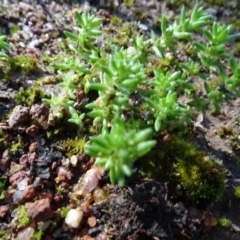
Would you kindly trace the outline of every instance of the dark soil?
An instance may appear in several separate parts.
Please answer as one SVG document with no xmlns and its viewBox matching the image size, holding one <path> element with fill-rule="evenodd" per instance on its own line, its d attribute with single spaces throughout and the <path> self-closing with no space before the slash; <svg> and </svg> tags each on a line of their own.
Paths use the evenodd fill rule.
<svg viewBox="0 0 240 240">
<path fill-rule="evenodd" d="M 16 226 L 12 212 L 19 205 L 45 198 L 49 198 L 52 215 L 49 219 L 53 222 L 43 232 L 42 239 L 119 239 L 156 239 L 207 239 L 211 240 L 228 239 L 240 239 L 240 200 L 234 196 L 234 189 L 240 185 L 239 142 L 235 140 L 239 133 L 239 99 L 235 99 L 223 104 L 221 115 L 214 115 L 209 111 L 201 123 L 202 127 L 196 127 L 193 141 L 199 149 L 222 161 L 227 173 L 227 185 L 222 202 L 210 202 L 190 203 L 184 196 L 174 197 L 170 194 L 166 183 L 153 179 L 142 178 L 136 165 L 133 176 L 127 179 L 126 186 L 121 188 L 110 184 L 107 173 L 100 177 L 99 169 L 95 170 L 94 175 L 99 177 L 95 187 L 87 192 L 84 198 L 74 201 L 76 196 L 69 196 L 70 191 L 74 193 L 74 185 L 80 184 L 80 190 L 84 183 L 78 180 L 92 168 L 93 160 L 83 154 L 74 153 L 78 161 L 76 167 L 70 166 L 67 162 L 66 150 L 60 145 L 60 140 L 73 139 L 83 137 L 74 127 L 61 120 L 55 122 L 53 126 L 49 123 L 49 109 L 41 104 L 41 96 L 35 96 L 28 106 L 31 110 L 27 113 L 21 108 L 20 120 L 14 119 L 15 125 L 9 127 L 9 117 L 14 108 L 19 105 L 15 100 L 20 88 L 24 88 L 21 97 L 27 89 L 34 88 L 35 81 L 41 78 L 51 83 L 39 86 L 48 96 L 52 92 L 58 93 L 58 89 L 53 84 L 58 81 L 57 73 L 49 64 L 55 61 L 63 59 L 66 54 L 67 48 L 63 30 L 72 30 L 74 19 L 74 11 L 81 12 L 85 9 L 89 9 L 103 19 L 103 25 L 106 31 L 109 26 L 113 38 L 117 36 L 118 29 L 110 24 L 110 20 L 113 15 L 120 17 L 123 21 L 134 25 L 137 20 L 141 23 L 136 29 L 143 34 L 149 35 L 151 30 L 159 33 L 157 21 L 163 13 L 173 19 L 180 11 L 183 2 L 189 11 L 196 1 L 179 1 L 174 4 L 169 3 L 174 1 L 135 1 L 131 7 L 126 7 L 125 3 L 130 1 L 115 0 L 111 1 L 65 1 L 35 0 L 19 2 L 15 0 L 10 1 L 2 0 L 0 4 L 0 27 L 10 46 L 10 56 L 15 57 L 21 55 L 31 56 L 30 61 L 34 67 L 32 71 L 23 67 L 12 68 L 6 81 L 5 65 L 1 65 L 0 72 L 0 129 L 4 134 L 6 142 L 0 141 L 1 176 L 7 176 L 7 183 L 2 194 L 6 197 L 0 201 L 0 232 L 6 231 L 9 235 L 0 235 L 0 239 L 30 239 L 20 238 L 19 233 L 29 226 L 37 231 L 37 222 L 32 219 L 27 226 Z M 231 1 L 227 4 L 210 5 L 204 1 L 202 6 L 212 15 L 214 20 L 227 23 L 235 23 L 239 16 L 240 5 L 238 1 Z M 75 229 L 67 227 L 60 212 L 63 207 L 77 208 L 79 203 L 83 209 L 84 216 L 80 227 Z M 28 176 L 28 182 L 34 186 L 36 192 L 31 199 L 17 199 L 13 200 L 12 196 L 16 189 L 17 184 L 24 176 Z M 221 227 L 216 221 L 224 216 L 233 223 L 228 227 Z M 228 46 L 229 50 L 239 56 L 240 52 L 235 46 L 239 44 L 239 40 Z M 231 127 L 230 133 L 220 137 L 218 131 L 226 128 Z M 13 145 L 21 141 L 21 146 L 15 152 Z M 96 224 L 89 224 L 90 219 L 95 218 Z M 237 31 L 238 26 L 236 24 L 233 31 Z M 60 182 L 61 189 L 55 186 Z M 58 173 L 64 168 L 63 175 Z M 18 169 L 13 169 L 13 162 Z M 41 222 L 48 222 L 44 217 Z M 16 172 L 20 174 L 13 179 Z"/>
</svg>

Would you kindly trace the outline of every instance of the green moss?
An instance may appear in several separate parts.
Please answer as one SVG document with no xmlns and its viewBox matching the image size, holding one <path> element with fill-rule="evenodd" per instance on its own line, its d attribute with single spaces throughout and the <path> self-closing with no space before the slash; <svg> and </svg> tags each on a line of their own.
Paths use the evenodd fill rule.
<svg viewBox="0 0 240 240">
<path fill-rule="evenodd" d="M 111 24 L 114 25 L 120 25 L 122 23 L 122 19 L 116 16 L 117 15 L 112 15 L 110 21 Z"/>
<path fill-rule="evenodd" d="M 10 148 L 11 152 L 15 153 L 19 150 L 23 148 L 24 143 L 23 139 L 21 135 L 18 135 L 17 137 L 17 141 L 12 143 L 11 144 Z"/>
<path fill-rule="evenodd" d="M 134 0 L 124 0 L 123 2 L 126 7 L 132 7 L 134 4 Z"/>
<path fill-rule="evenodd" d="M 146 14 L 144 13 L 142 9 L 135 9 L 134 12 L 135 17 L 137 21 L 139 21 L 145 18 Z"/>
<path fill-rule="evenodd" d="M 70 139 L 60 142 L 58 142 L 58 146 L 62 147 L 66 152 L 67 156 L 69 156 L 69 157 L 76 154 L 82 154 L 84 150 L 84 148 L 86 144 L 86 139 L 85 137 L 81 138 L 76 137 L 75 139 Z"/>
<path fill-rule="evenodd" d="M 9 31 L 11 35 L 17 33 L 20 29 L 20 27 L 16 24 L 14 24 L 10 29 Z"/>
<path fill-rule="evenodd" d="M 224 81 L 222 77 L 220 76 L 216 77 L 213 77 L 206 81 L 211 91 L 212 90 L 213 90 L 220 86 Z"/>
<path fill-rule="evenodd" d="M 9 67 L 8 68 L 6 72 L 6 74 L 10 73 L 12 71 L 21 71 L 26 75 L 34 74 L 37 71 L 38 67 L 37 68 L 38 59 L 35 57 L 31 56 L 19 55 L 20 56 L 13 57 L 9 57 L 7 63 Z"/>
<path fill-rule="evenodd" d="M 0 150 L 6 148 L 8 145 L 8 140 L 7 133 L 5 133 L 0 127 Z"/>
<path fill-rule="evenodd" d="M 18 218 L 17 217 L 18 225 L 22 227 L 26 226 L 30 224 L 30 220 L 24 206 L 23 205 L 19 205 L 17 208 Z"/>
<path fill-rule="evenodd" d="M 217 131 L 219 132 L 217 132 L 220 137 L 223 137 L 227 135 L 231 135 L 233 132 L 233 127 L 229 125 L 230 126 L 221 126 L 221 128 Z"/>
<path fill-rule="evenodd" d="M 15 98 L 16 103 L 19 104 L 23 105 L 30 106 L 37 101 L 40 101 L 45 95 L 44 91 L 38 86 L 39 87 L 35 86 L 34 87 L 26 89 L 22 87 L 21 87 L 17 93 L 16 97 Z"/>
<path fill-rule="evenodd" d="M 240 199 L 240 187 L 236 187 L 234 190 L 234 194 L 236 197 L 236 198 Z"/>
<path fill-rule="evenodd" d="M 3 175 L 0 173 L 0 200 L 5 198 L 3 192 L 4 191 L 6 186 L 5 186 L 7 178 Z"/>
<path fill-rule="evenodd" d="M 190 1 L 188 0 L 170 0 L 169 2 L 168 0 L 168 5 L 172 6 L 170 7 L 178 8 L 184 6 L 182 5 L 189 6 L 190 5 Z"/>
<path fill-rule="evenodd" d="M 234 55 L 240 55 L 240 43 L 239 43 L 234 46 L 234 50 L 233 51 Z"/>
<path fill-rule="evenodd" d="M 238 18 L 233 19 L 231 22 L 230 20 L 230 24 L 232 24 L 233 28 L 233 29 L 238 30 L 240 30 L 240 19 Z"/>
<path fill-rule="evenodd" d="M 150 62 L 147 66 L 147 73 L 148 75 L 152 75 L 155 69 L 160 68 L 165 72 L 172 70 L 174 68 L 176 68 L 177 69 L 179 65 L 179 60 L 175 57 L 171 55 L 169 55 L 157 61 L 151 61 L 149 58 Z"/>
<path fill-rule="evenodd" d="M 211 159 L 204 153 L 196 149 L 196 147 L 188 140 L 182 136 L 173 136 L 170 142 L 160 142 L 158 147 L 151 152 L 148 156 L 140 161 L 140 171 L 145 177 L 154 178 L 162 182 L 168 182 L 169 191 L 174 195 L 179 191 L 179 186 L 182 186 L 183 191 L 189 200 L 194 202 L 198 202 L 202 199 L 205 199 L 213 201 L 217 201 L 222 198 L 225 187 L 225 171 L 220 163 Z"/>
<path fill-rule="evenodd" d="M 219 7 L 223 6 L 230 1 L 228 0 L 217 0 L 219 1 L 211 0 L 204 0 L 204 3 L 206 3 L 206 5 L 211 6 L 215 6 Z"/>
<path fill-rule="evenodd" d="M 55 75 L 57 76 L 53 76 L 47 77 L 39 78 L 36 83 L 37 85 L 42 86 L 40 85 L 55 84 L 61 82 L 62 79 L 61 78 L 59 75 Z"/>
<path fill-rule="evenodd" d="M 105 37 L 107 37 L 106 42 L 108 42 L 110 46 L 115 45 L 126 47 L 128 47 L 132 35 L 136 34 L 135 33 L 134 27 L 131 22 L 125 22 L 120 26 L 118 30 L 109 28 L 105 28 L 105 32 L 110 33 Z M 113 36 L 111 36 L 112 31 L 114 31 L 113 34 Z"/>
<path fill-rule="evenodd" d="M 191 43 L 187 43 L 182 41 L 181 43 L 181 40 L 178 44 L 178 47 L 183 50 L 185 54 L 191 58 L 194 58 L 197 54 L 196 48 L 194 47 L 193 46 Z"/>
</svg>

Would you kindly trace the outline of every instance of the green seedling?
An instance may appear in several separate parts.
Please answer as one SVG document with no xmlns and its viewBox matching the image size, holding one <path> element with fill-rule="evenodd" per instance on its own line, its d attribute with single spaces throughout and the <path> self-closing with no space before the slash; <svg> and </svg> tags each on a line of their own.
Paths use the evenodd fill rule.
<svg viewBox="0 0 240 240">
<path fill-rule="evenodd" d="M 23 227 L 29 225 L 30 221 L 30 220 L 24 206 L 23 205 L 19 205 L 17 208 L 18 219 L 17 220 L 19 225 Z"/>
<path fill-rule="evenodd" d="M 70 208 L 68 207 L 62 207 L 60 213 L 60 214 L 62 218 L 66 218 L 68 211 L 69 213 Z"/>
<path fill-rule="evenodd" d="M 34 240 L 41 240 L 44 234 L 45 233 L 41 230 L 37 230 L 39 231 L 35 232 L 33 236 Z"/>
<path fill-rule="evenodd" d="M 232 221 L 229 219 L 225 217 L 221 217 L 223 218 L 218 219 L 218 224 L 223 227 L 228 228 L 232 225 Z"/>
</svg>

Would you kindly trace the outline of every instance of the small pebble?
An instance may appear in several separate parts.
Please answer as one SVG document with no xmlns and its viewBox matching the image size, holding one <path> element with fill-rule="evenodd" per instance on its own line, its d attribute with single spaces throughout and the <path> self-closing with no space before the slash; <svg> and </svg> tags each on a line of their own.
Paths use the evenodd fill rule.
<svg viewBox="0 0 240 240">
<path fill-rule="evenodd" d="M 142 24 L 139 24 L 139 28 L 145 31 L 149 30 L 148 29 L 148 26 L 144 24 L 140 23 Z"/>
<path fill-rule="evenodd" d="M 27 187 L 28 183 L 28 179 L 26 176 L 25 178 L 18 182 L 17 185 L 18 190 L 23 190 Z"/>
<path fill-rule="evenodd" d="M 31 240 L 34 234 L 34 229 L 32 227 L 28 227 L 24 229 L 18 233 L 16 240 Z"/>
<path fill-rule="evenodd" d="M 70 227 L 73 228 L 78 228 L 80 226 L 83 216 L 83 211 L 81 209 L 77 208 L 78 209 L 70 209 L 65 219 L 66 224 Z"/>
<path fill-rule="evenodd" d="M 13 194 L 12 198 L 14 202 L 17 201 L 21 200 L 22 199 L 22 195 L 23 191 L 19 190 L 17 191 Z"/>
</svg>

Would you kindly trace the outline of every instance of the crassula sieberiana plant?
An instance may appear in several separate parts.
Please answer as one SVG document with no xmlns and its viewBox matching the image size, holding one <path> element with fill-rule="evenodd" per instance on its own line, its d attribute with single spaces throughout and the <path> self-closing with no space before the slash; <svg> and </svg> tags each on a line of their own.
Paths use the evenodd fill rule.
<svg viewBox="0 0 240 240">
<path fill-rule="evenodd" d="M 44 103 L 49 104 L 54 115 L 61 118 L 68 113 L 69 121 L 78 125 L 84 132 L 84 119 L 87 117 L 92 119 L 98 135 L 90 137 L 90 142 L 85 148 L 85 153 L 96 158 L 95 164 L 103 166 L 110 172 L 110 178 L 113 183 L 117 182 L 123 187 L 125 176 L 131 176 L 133 162 L 151 150 L 157 143 L 153 137 L 164 130 L 170 130 L 176 127 L 185 128 L 191 124 L 196 111 L 205 113 L 210 108 L 217 112 L 221 112 L 221 102 L 233 95 L 240 96 L 239 86 L 240 82 L 240 65 L 226 49 L 226 44 L 236 39 L 240 34 L 231 34 L 231 26 L 226 26 L 216 22 L 212 23 L 210 15 L 204 12 L 197 4 L 188 18 L 183 6 L 179 20 L 169 24 L 166 17 L 162 17 L 160 26 L 162 35 L 158 36 L 153 31 L 149 39 L 143 36 L 133 36 L 127 49 L 113 45 L 110 52 L 104 50 L 104 44 L 100 44 L 98 40 L 102 34 L 101 27 L 102 20 L 87 12 L 80 14 L 76 12 L 77 25 L 72 32 L 64 31 L 69 43 L 69 48 L 74 53 L 72 57 L 66 58 L 64 62 L 52 64 L 58 70 L 63 81 L 58 85 L 63 89 L 59 97 L 52 94 L 51 99 L 43 99 Z M 97 98 L 79 109 L 77 102 L 77 91 L 83 88 L 86 95 L 93 91 L 97 92 Z M 222 78 L 221 86 L 213 86 L 208 84 L 212 76 L 218 76 Z M 183 44 L 191 47 L 193 54 L 184 54 L 181 48 Z M 168 61 L 177 63 L 162 68 L 161 63 Z M 226 72 L 228 65 L 233 73 L 229 76 Z M 205 94 L 204 98 L 199 92 L 199 85 Z"/>
</svg>

